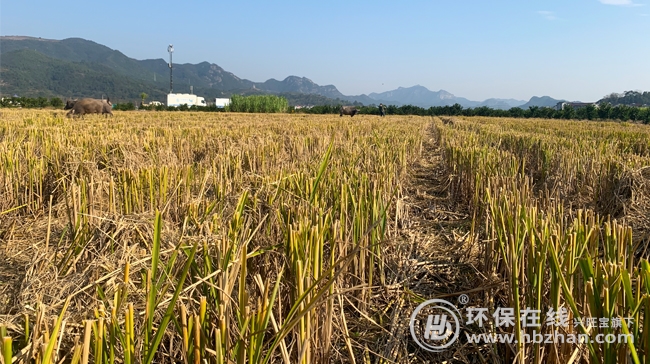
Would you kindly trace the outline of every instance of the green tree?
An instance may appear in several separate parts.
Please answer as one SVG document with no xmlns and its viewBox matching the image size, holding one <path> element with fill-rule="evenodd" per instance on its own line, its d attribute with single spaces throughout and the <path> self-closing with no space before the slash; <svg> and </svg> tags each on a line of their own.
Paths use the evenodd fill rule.
<svg viewBox="0 0 650 364">
<path fill-rule="evenodd" d="M 509 114 L 511 117 L 520 118 L 524 116 L 524 111 L 522 108 L 518 107 L 513 107 L 508 110 Z"/>
<path fill-rule="evenodd" d="M 142 92 L 141 94 L 140 92 L 140 97 L 142 100 L 142 104 L 144 104 L 145 100 L 148 96 L 146 93 Z"/>
<path fill-rule="evenodd" d="M 574 108 L 570 106 L 567 106 L 560 111 L 562 119 L 574 119 L 578 117 L 578 116 L 575 109 Z"/>
<path fill-rule="evenodd" d="M 625 114 L 625 110 L 628 108 L 624 105 L 620 105 L 620 104 L 614 107 L 613 107 L 610 113 L 611 119 L 618 120 L 624 120 Z"/>
<path fill-rule="evenodd" d="M 451 106 L 452 117 L 453 116 L 457 116 L 462 114 L 463 108 L 460 104 L 456 103 L 455 104 Z"/>
<path fill-rule="evenodd" d="M 587 114 L 587 118 L 590 120 L 594 120 L 598 118 L 598 115 L 597 110 L 595 106 L 591 104 L 590 104 L 586 106 L 585 107 Z"/>
<path fill-rule="evenodd" d="M 527 109 L 526 117 L 531 118 L 535 118 L 540 117 L 540 107 L 538 106 L 530 106 L 528 110 Z"/>
<path fill-rule="evenodd" d="M 64 106 L 64 104 L 62 100 L 61 99 L 57 97 L 54 97 L 50 99 L 50 105 L 55 108 L 60 108 Z"/>
<path fill-rule="evenodd" d="M 38 98 L 34 100 L 35 106 L 39 108 L 43 108 L 49 106 L 50 104 L 50 103 L 47 98 L 43 97 L 38 97 Z"/>
<path fill-rule="evenodd" d="M 644 108 L 640 108 L 639 111 L 638 120 L 642 121 L 645 124 L 650 124 L 650 108 L 646 107 Z"/>
<path fill-rule="evenodd" d="M 126 111 L 135 110 L 135 106 L 132 101 L 127 103 L 117 103 L 113 109 L 114 110 Z"/>
<path fill-rule="evenodd" d="M 598 117 L 602 120 L 606 120 L 611 118 L 612 111 L 612 107 L 610 103 L 608 102 L 604 102 L 599 104 L 599 106 L 597 110 Z"/>
</svg>

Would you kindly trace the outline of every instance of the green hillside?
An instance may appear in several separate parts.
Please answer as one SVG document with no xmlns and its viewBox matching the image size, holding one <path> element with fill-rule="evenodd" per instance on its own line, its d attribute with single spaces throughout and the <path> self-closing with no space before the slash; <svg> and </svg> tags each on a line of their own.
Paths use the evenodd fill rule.
<svg viewBox="0 0 650 364">
<path fill-rule="evenodd" d="M 111 99 L 135 101 L 139 99 L 139 94 L 145 92 L 150 96 L 148 100 L 165 101 L 169 88 L 169 66 L 164 59 L 135 60 L 118 51 L 88 40 L 77 38 L 56 40 L 19 36 L 2 36 L 0 40 L 0 55 L 3 61 L 0 77 L 0 94 L 5 96 L 16 94 L 29 97 L 99 97 L 102 93 L 111 95 Z M 193 93 L 203 96 L 208 101 L 218 97 L 228 97 L 233 94 L 247 95 L 287 93 L 313 95 L 309 97 L 293 95 L 289 98 L 297 104 L 312 104 L 312 100 L 320 104 L 335 104 L 346 98 L 333 86 L 320 86 L 305 78 L 290 76 L 282 81 L 271 80 L 263 83 L 256 83 L 236 76 L 213 63 L 202 62 L 198 64 L 174 64 L 173 75 L 173 91 L 177 93 L 189 93 L 192 87 Z"/>
<path fill-rule="evenodd" d="M 1 78 L 2 86 L 0 93 L 4 96 L 16 94 L 31 97 L 60 97 L 65 98 L 94 97 L 98 98 L 105 95 L 116 101 L 138 99 L 141 92 L 145 92 L 150 95 L 152 99 L 162 99 L 166 94 L 166 90 L 145 81 L 134 79 L 119 73 L 101 64 L 86 62 L 68 62 L 52 58 L 33 50 L 27 49 L 22 49 L 2 54 L 2 71 Z"/>
<path fill-rule="evenodd" d="M 76 63 L 90 63 L 104 66 L 117 74 L 144 81 L 156 88 L 164 89 L 165 93 L 169 91 L 169 70 L 167 62 L 162 59 L 136 60 L 128 57 L 122 53 L 91 41 L 79 38 L 70 38 L 62 40 L 49 40 L 27 37 L 2 37 L 0 53 L 4 54 L 18 50 L 27 49 L 33 50 L 53 59 Z M 218 66 L 207 62 L 196 64 L 174 64 L 174 92 L 189 93 L 192 85 L 196 94 L 198 89 L 208 89 L 212 88 L 221 91 L 230 91 L 251 89 L 255 83 L 241 79 Z M 166 53 L 163 49 L 162 53 Z"/>
<path fill-rule="evenodd" d="M 103 94 L 118 102 L 139 100 L 142 92 L 148 93 L 148 101 L 155 100 L 165 102 L 170 80 L 165 76 L 157 83 L 145 81 L 122 74 L 107 66 L 89 61 L 71 62 L 53 58 L 30 49 L 21 49 L 2 53 L 2 72 L 0 78 L 2 85 L 0 92 L 2 96 L 16 95 L 30 97 L 60 97 L 64 99 L 71 98 L 90 97 L 101 98 Z M 290 105 L 332 105 L 346 103 L 339 99 L 332 99 L 320 95 L 297 93 L 280 93 L 289 100 Z M 260 95 L 269 93 L 253 88 L 224 91 L 209 87 L 193 86 L 194 93 L 203 96 L 208 101 L 218 97 L 229 97 L 233 94 L 248 95 Z M 190 91 L 189 85 L 181 82 L 174 82 L 174 91 L 186 93 Z M 181 68 L 186 73 L 199 77 L 202 68 L 209 64 L 197 64 L 198 71 L 194 71 L 189 67 Z"/>
<path fill-rule="evenodd" d="M 605 103 L 609 103 L 613 106 L 621 105 L 638 106 L 646 106 L 650 105 L 650 92 L 626 91 L 621 94 L 614 93 L 609 95 L 598 101 L 599 104 Z"/>
</svg>

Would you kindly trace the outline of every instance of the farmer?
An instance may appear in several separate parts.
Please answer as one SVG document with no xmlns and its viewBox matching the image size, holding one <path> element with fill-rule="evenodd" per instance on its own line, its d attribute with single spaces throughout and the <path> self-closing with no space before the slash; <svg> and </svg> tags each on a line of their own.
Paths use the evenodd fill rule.
<svg viewBox="0 0 650 364">
<path fill-rule="evenodd" d="M 380 116 L 383 117 L 385 116 L 385 112 L 386 106 L 381 103 L 380 102 L 379 108 Z"/>
</svg>

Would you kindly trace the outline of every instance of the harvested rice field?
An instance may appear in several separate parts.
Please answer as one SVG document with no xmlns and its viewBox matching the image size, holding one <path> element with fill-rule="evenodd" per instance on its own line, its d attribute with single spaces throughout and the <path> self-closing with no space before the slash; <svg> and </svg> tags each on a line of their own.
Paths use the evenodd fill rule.
<svg viewBox="0 0 650 364">
<path fill-rule="evenodd" d="M 470 117 L 371 116 L 166 112 L 114 112 L 115 116 L 66 119 L 63 111 L 3 109 L 0 121 L 0 332 L 3 363 L 42 363 L 599 363 L 650 362 L 650 264 L 650 126 L 635 123 Z M 444 324 L 442 332 L 414 312 L 432 298 L 454 303 L 460 315 L 455 336 Z M 560 335 L 581 337 L 577 342 L 527 340 Z M 505 308 L 510 318 L 505 326 L 494 314 Z M 476 312 L 484 312 L 486 321 L 477 320 Z M 488 342 L 496 336 L 512 341 Z"/>
</svg>

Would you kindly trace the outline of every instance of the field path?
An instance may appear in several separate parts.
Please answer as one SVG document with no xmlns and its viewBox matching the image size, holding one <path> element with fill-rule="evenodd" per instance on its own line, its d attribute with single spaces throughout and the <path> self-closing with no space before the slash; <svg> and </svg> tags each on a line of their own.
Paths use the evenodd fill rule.
<svg viewBox="0 0 650 364">
<path fill-rule="evenodd" d="M 432 124 L 426 132 L 423 143 L 422 158 L 412 166 L 412 176 L 404 191 L 404 198 L 397 204 L 398 221 L 403 221 L 402 232 L 397 247 L 402 264 L 391 286 L 401 289 L 403 294 L 397 300 L 389 329 L 391 334 L 384 343 L 382 357 L 394 359 L 395 363 L 418 363 L 462 357 L 461 361 L 469 362 L 467 347 L 462 353 L 451 351 L 440 354 L 429 353 L 417 348 L 410 335 L 409 322 L 410 316 L 418 303 L 412 298 L 417 297 L 424 300 L 439 298 L 445 299 L 454 304 L 461 310 L 465 306 L 458 303 L 458 297 L 462 294 L 467 294 L 470 299 L 469 305 L 481 306 L 487 297 L 486 290 L 499 287 L 500 283 L 481 274 L 477 257 L 479 252 L 476 237 L 471 236 L 471 216 L 451 200 L 448 191 L 450 176 L 444 165 L 441 146 L 437 143 L 436 127 Z"/>
</svg>

